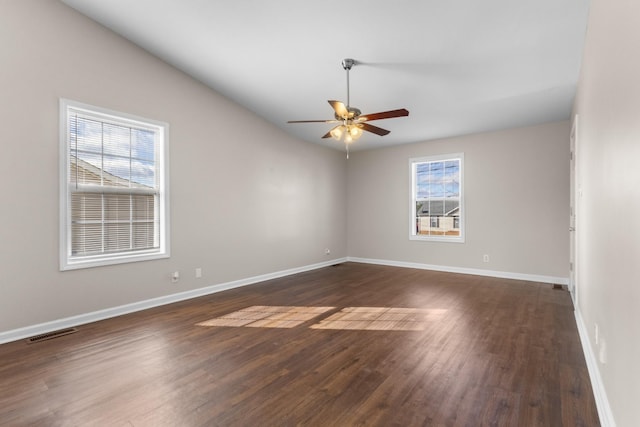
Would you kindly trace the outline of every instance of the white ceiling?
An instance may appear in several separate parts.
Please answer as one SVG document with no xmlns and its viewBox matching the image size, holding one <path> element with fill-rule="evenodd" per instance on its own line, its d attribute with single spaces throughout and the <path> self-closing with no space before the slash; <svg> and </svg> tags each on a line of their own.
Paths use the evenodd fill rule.
<svg viewBox="0 0 640 427">
<path fill-rule="evenodd" d="M 325 123 L 287 124 L 287 120 L 332 119 L 333 111 L 326 100 L 334 99 L 346 102 L 346 74 L 341 65 L 342 58 L 353 58 L 358 62 L 351 71 L 351 105 L 360 108 L 364 114 L 401 108 L 410 110 L 409 117 L 382 120 L 372 123 L 392 131 L 385 137 L 367 133 L 352 145 L 352 150 L 371 148 L 569 119 L 577 82 L 590 0 L 369 0 L 365 2 L 282 0 L 61 0 L 66 4 L 104 25 L 298 138 L 344 150 L 336 141 L 320 138 L 333 126 Z"/>
</svg>

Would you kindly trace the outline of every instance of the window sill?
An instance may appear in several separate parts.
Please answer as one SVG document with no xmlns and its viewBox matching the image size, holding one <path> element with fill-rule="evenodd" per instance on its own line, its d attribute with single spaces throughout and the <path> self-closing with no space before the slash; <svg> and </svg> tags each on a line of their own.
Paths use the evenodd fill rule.
<svg viewBox="0 0 640 427">
<path fill-rule="evenodd" d="M 78 259 L 65 259 L 61 260 L 60 271 L 65 271 L 104 266 L 128 263 L 170 258 L 168 251 L 163 252 L 154 252 L 152 253 L 146 252 L 138 254 L 119 254 L 108 256 L 101 255 L 101 256 L 77 258 Z"/>
<path fill-rule="evenodd" d="M 417 235 L 410 235 L 408 240 L 419 241 L 436 242 L 459 243 L 465 243 L 464 236 L 456 237 L 429 236 Z"/>
</svg>

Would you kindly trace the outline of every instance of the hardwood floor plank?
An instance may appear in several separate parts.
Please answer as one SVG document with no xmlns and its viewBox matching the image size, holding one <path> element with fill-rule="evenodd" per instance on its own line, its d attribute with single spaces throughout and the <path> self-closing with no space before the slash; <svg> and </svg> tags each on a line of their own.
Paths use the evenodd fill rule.
<svg viewBox="0 0 640 427">
<path fill-rule="evenodd" d="M 0 345 L 0 426 L 106 425 L 111 426 L 398 426 L 599 426 L 598 418 L 568 293 L 546 284 L 353 263 L 346 263 L 77 327 L 76 333 L 30 345 L 22 341 Z M 211 326 L 197 324 L 255 306 L 278 307 L 273 321 L 292 320 L 303 322 L 291 328 Z M 346 330 L 313 328 L 337 313 L 345 323 Z M 336 307 L 315 316 L 290 315 L 287 307 L 302 307 L 296 313 L 311 307 Z M 377 319 L 387 330 L 371 330 L 371 319 Z"/>
</svg>

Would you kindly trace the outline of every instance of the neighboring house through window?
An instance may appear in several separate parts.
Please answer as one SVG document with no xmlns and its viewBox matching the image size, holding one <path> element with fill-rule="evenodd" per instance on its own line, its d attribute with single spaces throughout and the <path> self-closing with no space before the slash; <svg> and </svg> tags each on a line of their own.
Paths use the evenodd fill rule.
<svg viewBox="0 0 640 427">
<path fill-rule="evenodd" d="M 60 103 L 61 127 L 61 270 L 169 257 L 167 161 L 168 145 L 168 124 L 107 110 L 63 99 Z"/>
<path fill-rule="evenodd" d="M 411 177 L 411 226 L 410 238 L 414 240 L 430 240 L 464 242 L 463 197 L 463 153 L 440 156 L 434 156 L 410 159 Z"/>
</svg>

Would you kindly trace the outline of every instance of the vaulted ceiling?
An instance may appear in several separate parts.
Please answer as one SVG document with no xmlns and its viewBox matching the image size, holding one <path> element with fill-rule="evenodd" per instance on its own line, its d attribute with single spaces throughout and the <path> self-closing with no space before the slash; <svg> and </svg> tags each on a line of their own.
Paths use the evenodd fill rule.
<svg viewBox="0 0 640 427">
<path fill-rule="evenodd" d="M 346 57 L 357 60 L 350 73 L 350 104 L 367 113 L 404 108 L 410 110 L 410 116 L 376 121 L 376 125 L 392 131 L 384 137 L 367 133 L 352 145 L 352 150 L 365 149 L 569 119 L 578 78 L 589 5 L 589 0 L 369 0 L 365 2 L 280 0 L 271 1 L 253 0 L 61 0 L 66 4 L 107 27 L 300 139 L 341 149 L 344 145 L 322 137 L 333 125 L 323 123 L 287 124 L 288 120 L 334 118 L 328 99 L 346 101 L 346 74 L 340 62 Z"/>
</svg>

